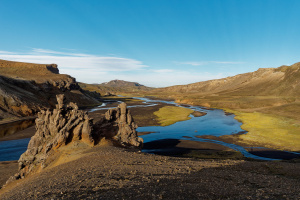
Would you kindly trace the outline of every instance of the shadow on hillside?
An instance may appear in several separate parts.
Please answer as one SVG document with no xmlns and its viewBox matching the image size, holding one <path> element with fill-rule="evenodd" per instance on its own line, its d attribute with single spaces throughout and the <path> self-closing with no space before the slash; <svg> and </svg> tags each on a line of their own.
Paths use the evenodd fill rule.
<svg viewBox="0 0 300 200">
<path fill-rule="evenodd" d="M 199 148 L 189 148 L 187 144 L 186 147 L 178 147 L 178 145 L 181 141 L 177 139 L 165 139 L 144 143 L 143 149 L 145 152 L 158 154 L 159 155 L 173 156 L 180 157 L 180 156 L 198 158 L 208 158 L 229 159 L 227 158 L 234 159 L 240 159 L 244 157 L 238 152 L 234 151 L 219 150 L 218 148 L 214 149 L 214 143 L 210 143 L 211 148 L 201 148 L 201 144 L 199 144 Z M 249 154 L 250 153 L 257 156 L 269 158 L 274 159 L 288 160 L 295 159 L 300 159 L 300 154 L 289 152 L 277 150 L 269 149 L 265 149 L 263 148 L 259 149 L 255 148 L 253 151 L 253 149 L 249 150 Z"/>
<path fill-rule="evenodd" d="M 189 140 L 183 140 L 183 141 L 176 139 L 162 139 L 164 140 L 160 140 L 144 143 L 144 144 L 143 148 L 144 152 L 157 154 L 160 155 L 179 157 L 187 157 L 205 159 L 243 159 L 243 155 L 239 152 L 226 150 L 225 146 L 224 149 L 220 149 L 220 147 L 213 143 L 207 143 L 206 147 L 201 148 L 201 142 L 199 142 L 199 147 L 195 148 L 196 147 L 191 147 L 189 143 L 188 144 Z M 185 142 L 182 146 L 182 142 Z"/>
</svg>

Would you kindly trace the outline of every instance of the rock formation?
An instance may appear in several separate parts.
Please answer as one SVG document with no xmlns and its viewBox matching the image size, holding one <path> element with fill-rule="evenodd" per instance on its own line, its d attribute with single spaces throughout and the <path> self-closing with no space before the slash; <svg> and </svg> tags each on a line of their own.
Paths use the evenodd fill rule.
<svg viewBox="0 0 300 200">
<path fill-rule="evenodd" d="M 125 147 L 138 148 L 142 147 L 143 140 L 137 137 L 137 133 L 136 130 L 137 126 L 134 122 L 129 110 L 127 108 L 125 103 L 120 104 L 117 108 L 108 110 L 100 121 L 93 125 L 93 120 L 89 118 L 87 112 L 78 109 L 78 106 L 74 103 L 65 104 L 65 99 L 64 95 L 57 95 L 57 101 L 58 103 L 53 111 L 47 110 L 43 110 L 38 113 L 38 117 L 36 120 L 36 132 L 29 142 L 27 151 L 22 154 L 19 160 L 19 172 L 9 179 L 8 182 L 26 177 L 30 173 L 36 172 L 48 166 L 51 161 L 47 161 L 47 158 L 56 153 L 57 149 L 72 142 L 83 142 L 91 146 L 95 145 L 103 138 L 111 140 L 116 144 Z"/>
<path fill-rule="evenodd" d="M 99 121 L 94 125 L 94 132 L 101 137 L 106 137 L 104 138 L 112 139 L 118 143 L 119 144 L 125 147 L 136 147 L 141 148 L 143 143 L 143 139 L 138 137 L 137 134 L 136 130 L 137 126 L 134 121 L 131 115 L 130 110 L 127 109 L 127 107 L 126 103 L 121 103 L 118 107 L 113 109 L 109 109 L 105 114 L 105 117 Z"/>
</svg>

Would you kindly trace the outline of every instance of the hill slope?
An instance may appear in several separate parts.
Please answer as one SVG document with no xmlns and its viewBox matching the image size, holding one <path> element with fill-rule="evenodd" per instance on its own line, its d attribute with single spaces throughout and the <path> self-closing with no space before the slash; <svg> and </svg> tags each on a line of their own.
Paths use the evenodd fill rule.
<svg viewBox="0 0 300 200">
<path fill-rule="evenodd" d="M 157 95 L 156 96 L 172 98 L 178 101 L 178 102 L 196 104 L 211 107 L 218 107 L 236 109 L 258 109 L 281 106 L 288 104 L 294 103 L 297 108 L 298 106 L 298 99 L 300 96 L 300 80 L 299 82 L 300 74 L 300 63 L 289 66 L 282 66 L 278 68 L 262 68 L 254 72 L 247 73 L 221 79 L 212 80 L 185 85 L 172 86 L 170 87 L 156 89 L 147 94 Z"/>
<path fill-rule="evenodd" d="M 221 79 L 205 81 L 186 85 L 177 86 L 173 86 L 156 90 L 158 92 L 176 92 L 191 93 L 208 94 L 231 95 L 238 95 L 247 96 L 252 95 L 259 96 L 257 95 L 264 96 L 270 95 L 275 96 L 300 96 L 299 90 L 300 88 L 300 84 L 299 80 L 300 76 L 300 63 L 297 63 L 291 66 L 282 66 L 278 68 L 262 68 L 254 72 L 247 73 Z"/>
<path fill-rule="evenodd" d="M 99 94 L 83 90 L 78 84 L 74 78 L 68 75 L 59 74 L 59 71 L 56 64 L 46 65 L 17 62 L 0 60 L 0 120 L 7 118 L 25 116 L 33 115 L 34 114 L 41 109 L 52 107 L 56 104 L 56 94 L 65 94 L 67 101 L 72 101 L 77 103 L 78 105 L 83 106 L 98 104 L 100 102 L 96 99 L 100 97 Z"/>
</svg>

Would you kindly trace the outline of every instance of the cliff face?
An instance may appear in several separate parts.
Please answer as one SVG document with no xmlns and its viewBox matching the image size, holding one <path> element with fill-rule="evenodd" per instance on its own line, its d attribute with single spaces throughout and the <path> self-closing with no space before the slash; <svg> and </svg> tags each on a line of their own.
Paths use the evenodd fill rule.
<svg viewBox="0 0 300 200">
<path fill-rule="evenodd" d="M 74 78 L 68 75 L 59 74 L 59 71 L 56 64 L 47 65 L 24 63 L 0 60 L 0 119 L 12 116 L 26 116 L 36 114 L 40 109 L 54 107 L 56 99 L 55 98 L 56 94 L 65 94 L 66 98 L 68 102 L 75 102 L 80 106 L 94 105 L 99 103 L 100 94 L 83 90 L 78 84 Z"/>
</svg>

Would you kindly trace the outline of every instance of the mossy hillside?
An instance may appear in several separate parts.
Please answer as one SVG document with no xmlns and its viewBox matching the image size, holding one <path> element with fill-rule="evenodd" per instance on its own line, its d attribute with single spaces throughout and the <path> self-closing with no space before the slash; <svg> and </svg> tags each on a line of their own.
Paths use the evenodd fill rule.
<svg viewBox="0 0 300 200">
<path fill-rule="evenodd" d="M 188 116 L 194 112 L 194 111 L 190 109 L 181 107 L 170 106 L 166 106 L 161 108 L 157 111 L 153 113 L 158 117 L 158 120 L 162 127 L 163 126 L 167 126 L 175 123 L 179 121 L 183 121 L 191 119 L 192 118 Z"/>
<path fill-rule="evenodd" d="M 300 123 L 295 120 L 286 117 L 278 116 L 256 112 L 249 113 L 245 112 L 236 111 L 225 109 L 228 112 L 234 113 L 236 116 L 235 118 L 244 124 L 240 127 L 249 133 L 242 135 L 240 135 L 239 138 L 243 142 L 260 145 L 271 148 L 294 151 L 300 151 Z"/>
</svg>

